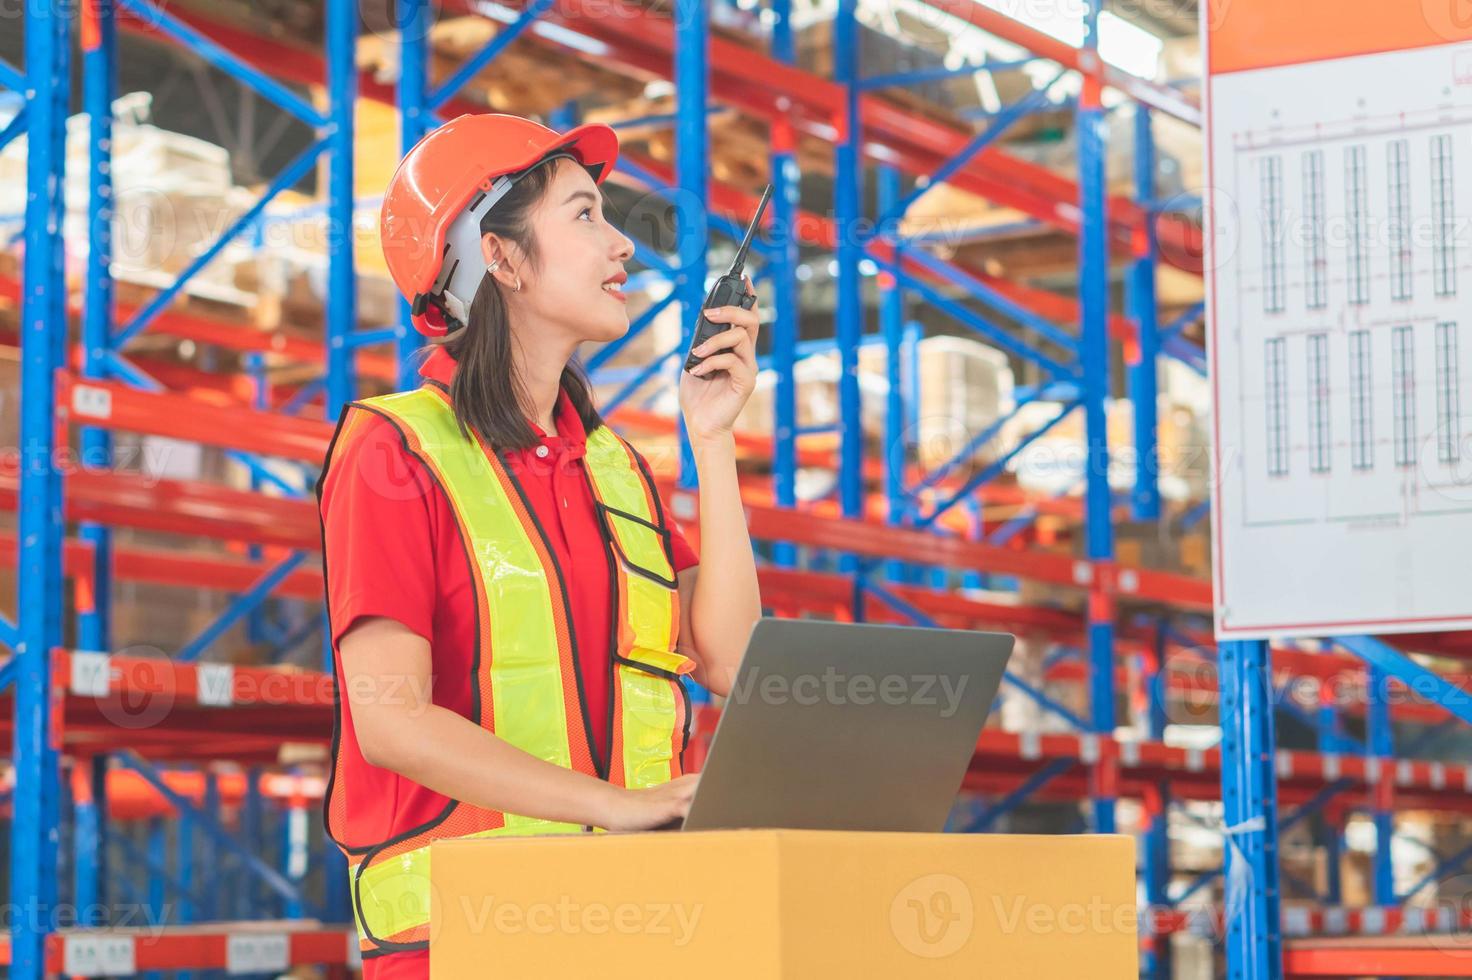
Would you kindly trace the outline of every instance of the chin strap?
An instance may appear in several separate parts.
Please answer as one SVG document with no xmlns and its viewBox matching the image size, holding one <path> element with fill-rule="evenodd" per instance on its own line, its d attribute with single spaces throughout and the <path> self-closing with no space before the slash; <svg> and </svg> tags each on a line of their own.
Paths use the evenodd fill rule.
<svg viewBox="0 0 1472 980">
<path fill-rule="evenodd" d="M 447 292 L 435 294 L 420 293 L 416 295 L 411 304 L 411 311 L 414 316 L 423 316 L 431 308 L 438 310 L 444 322 L 447 334 L 466 326 L 468 319 L 468 309 L 457 297 Z"/>
</svg>

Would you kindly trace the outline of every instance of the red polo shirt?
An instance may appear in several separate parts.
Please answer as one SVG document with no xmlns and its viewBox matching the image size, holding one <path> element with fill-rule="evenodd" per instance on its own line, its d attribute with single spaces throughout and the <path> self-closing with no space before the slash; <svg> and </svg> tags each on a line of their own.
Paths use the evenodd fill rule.
<svg viewBox="0 0 1472 980">
<path fill-rule="evenodd" d="M 386 617 L 399 621 L 432 644 L 432 701 L 469 718 L 472 714 L 471 666 L 475 624 L 471 574 L 448 501 L 387 420 L 363 411 L 358 422 L 343 431 L 321 495 L 328 602 L 334 652 L 342 635 L 361 617 Z M 564 392 L 555 406 L 556 435 L 549 436 L 533 423 L 540 445 L 501 454 L 520 480 L 566 576 L 590 722 L 601 757 L 606 751 L 608 703 L 611 584 L 590 490 L 582 471 L 586 437 L 580 418 Z M 377 843 L 433 818 L 447 804 L 447 798 L 391 771 L 369 765 L 358 750 L 348 700 L 343 697 L 339 751 L 344 767 L 342 784 L 334 788 L 345 806 L 348 844 Z M 666 509 L 676 571 L 698 564 L 698 558 Z M 419 370 L 422 376 L 449 384 L 456 362 L 438 347 Z"/>
</svg>

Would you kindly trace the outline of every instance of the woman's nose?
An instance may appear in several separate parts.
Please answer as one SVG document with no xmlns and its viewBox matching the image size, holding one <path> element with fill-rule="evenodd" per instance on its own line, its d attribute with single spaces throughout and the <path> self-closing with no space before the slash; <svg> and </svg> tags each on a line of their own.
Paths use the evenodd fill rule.
<svg viewBox="0 0 1472 980">
<path fill-rule="evenodd" d="M 635 249 L 634 242 L 628 237 L 621 232 L 615 229 L 616 240 L 615 247 L 615 255 L 621 261 L 626 261 L 634 256 Z"/>
</svg>

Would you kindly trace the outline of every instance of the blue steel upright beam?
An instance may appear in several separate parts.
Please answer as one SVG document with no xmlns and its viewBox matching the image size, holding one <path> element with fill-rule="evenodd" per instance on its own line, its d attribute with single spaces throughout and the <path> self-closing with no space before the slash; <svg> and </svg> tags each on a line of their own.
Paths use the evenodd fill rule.
<svg viewBox="0 0 1472 980">
<path fill-rule="evenodd" d="M 108 352 L 115 297 L 110 269 L 113 251 L 114 190 L 111 169 L 111 155 L 117 64 L 116 8 L 111 0 L 82 4 L 80 37 L 83 62 L 83 109 L 88 115 L 89 137 L 88 251 L 82 322 L 83 355 L 81 373 L 84 378 L 106 379 L 110 373 Z M 75 901 L 79 909 L 102 905 L 106 900 L 108 821 L 106 787 L 108 755 L 100 754 L 77 763 L 87 766 L 90 791 L 75 811 L 76 836 L 73 842 Z M 81 649 L 111 651 L 112 530 L 103 524 L 82 523 L 77 531 L 80 538 L 92 545 L 92 609 L 77 616 L 77 640 Z M 82 427 L 80 437 L 85 467 L 107 468 L 112 464 L 112 435 L 104 428 Z"/>
<path fill-rule="evenodd" d="M 879 279 L 881 329 L 886 351 L 886 374 L 888 385 L 884 440 L 884 468 L 888 523 L 897 526 L 903 524 L 911 506 L 904 484 L 907 456 L 904 397 L 905 389 L 901 379 L 904 325 L 904 296 L 901 278 L 890 272 L 881 272 Z M 876 169 L 877 210 L 882 214 L 890 213 L 899 197 L 900 181 L 898 169 L 882 163 Z M 891 582 L 903 581 L 903 562 L 892 559 L 885 562 L 885 578 Z M 903 243 L 895 236 L 895 265 L 903 266 Z"/>
<path fill-rule="evenodd" d="M 1138 521 L 1158 520 L 1160 507 L 1157 419 L 1158 365 L 1156 272 L 1158 252 L 1154 210 L 1156 157 L 1149 108 L 1138 102 L 1135 106 L 1134 135 L 1134 175 L 1136 196 L 1146 215 L 1129 275 L 1128 294 L 1129 313 L 1136 326 L 1137 336 L 1134 356 L 1127 373 L 1133 416 L 1135 459 L 1135 478 L 1131 501 L 1134 516 Z"/>
<path fill-rule="evenodd" d="M 1389 674 L 1378 666 L 1366 665 L 1366 746 L 1369 757 L 1366 764 L 1378 766 L 1382 760 L 1392 758 L 1395 754 L 1390 712 Z M 1373 854 L 1372 894 L 1376 905 L 1392 905 L 1397 903 L 1393 872 L 1392 841 L 1394 830 L 1394 813 L 1379 802 L 1384 798 L 1377 783 L 1371 794 L 1371 813 L 1376 832 L 1375 850 Z"/>
<path fill-rule="evenodd" d="M 74 810 L 73 871 L 73 900 L 78 909 L 99 908 L 107 902 L 106 885 L 108 827 L 107 822 L 107 755 L 101 754 L 78 761 L 78 765 L 86 766 L 87 790 L 77 796 Z"/>
<path fill-rule="evenodd" d="M 1278 852 L 1278 827 L 1274 757 L 1275 739 L 1270 654 L 1265 641 L 1223 641 L 1219 646 L 1222 792 L 1226 833 L 1227 900 L 1225 945 L 1228 980 L 1276 980 L 1282 976 L 1281 921 Z"/>
<path fill-rule="evenodd" d="M 67 319 L 62 240 L 65 144 L 70 73 L 68 5 L 40 3 L 25 5 L 27 136 L 25 239 L 21 310 L 21 366 L 18 603 L 13 746 L 14 791 L 11 801 L 11 977 L 17 980 L 40 980 L 45 971 L 45 944 L 57 898 L 60 768 L 51 725 L 51 652 L 62 640 L 63 553 L 62 475 L 56 461 L 55 371 L 64 365 Z"/>
<path fill-rule="evenodd" d="M 1170 904 L 1169 887 L 1171 876 L 1169 826 L 1171 796 L 1169 780 L 1160 780 L 1153 785 L 1153 795 L 1147 795 L 1145 813 L 1147 824 L 1141 841 L 1140 869 L 1148 909 L 1165 908 Z M 1143 678 L 1147 688 L 1147 732 L 1152 741 L 1162 743 L 1168 723 L 1168 645 L 1164 617 L 1156 622 L 1151 648 L 1143 655 L 1147 665 Z M 1171 936 L 1151 934 L 1142 951 L 1142 975 L 1153 980 L 1169 980 L 1173 973 Z"/>
<path fill-rule="evenodd" d="M 354 116 L 357 93 L 355 50 L 357 31 L 357 5 L 351 0 L 329 0 L 326 13 L 326 64 L 329 107 L 326 134 L 329 155 L 326 220 L 328 257 L 325 305 L 327 382 L 326 389 L 326 418 L 335 419 L 343 405 L 356 395 L 354 353 L 349 340 L 357 325 L 357 302 L 354 266 Z"/>
<path fill-rule="evenodd" d="M 400 154 L 405 154 L 433 125 L 434 120 L 428 104 L 428 34 L 430 23 L 430 10 L 428 0 L 395 0 L 400 46 L 400 73 L 396 89 L 400 112 Z M 408 301 L 401 299 L 399 332 L 396 350 L 398 362 L 398 390 L 408 390 L 417 386 L 417 375 L 412 356 L 420 348 L 421 336 L 412 326 Z M 336 418 L 336 414 L 329 409 L 328 419 Z"/>
<path fill-rule="evenodd" d="M 96 0 L 82 5 L 83 107 L 89 118 L 90 142 L 89 150 L 88 251 L 82 326 L 83 354 L 82 377 L 105 380 L 109 374 L 107 350 L 115 290 L 110 272 L 112 251 L 113 186 L 110 167 L 112 130 L 112 109 L 116 72 L 116 29 L 111 0 Z M 112 531 L 103 524 L 82 523 L 77 531 L 80 539 L 92 545 L 92 609 L 77 616 L 77 644 L 84 650 L 107 651 L 111 649 L 110 610 L 111 601 Z M 85 467 L 110 468 L 112 440 L 107 429 L 83 427 L 79 435 Z"/>
<path fill-rule="evenodd" d="M 783 116 L 772 123 L 772 150 L 770 159 L 773 226 L 777 231 L 765 266 L 772 283 L 774 306 L 771 330 L 771 359 L 775 374 L 773 434 L 773 492 L 777 507 L 796 508 L 796 417 L 795 354 L 799 333 L 799 310 L 796 268 L 799 257 L 794 225 L 798 208 L 799 176 L 795 150 L 796 134 L 790 120 Z M 795 45 L 791 17 L 791 0 L 771 0 L 772 17 L 771 56 L 787 65 L 795 62 Z M 794 567 L 798 551 L 791 542 L 781 541 L 773 544 L 773 563 L 779 567 Z"/>
<path fill-rule="evenodd" d="M 860 95 L 860 59 L 857 14 L 858 0 L 839 0 L 833 28 L 834 60 L 834 81 L 843 87 L 843 106 L 835 122 L 839 133 L 835 143 L 834 204 L 834 228 L 837 240 L 837 266 L 835 329 L 839 358 L 839 421 L 840 441 L 839 494 L 841 514 L 848 519 L 863 516 L 863 489 L 862 480 L 863 436 L 858 371 L 858 350 L 864 326 L 859 265 L 864 250 L 861 234 L 862 180 Z M 840 571 L 855 571 L 858 567 L 851 554 L 840 556 Z"/>
<path fill-rule="evenodd" d="M 1102 88 L 1096 80 L 1085 76 L 1076 120 L 1081 218 L 1079 245 L 1082 325 L 1080 355 L 1082 365 L 1087 449 L 1085 505 L 1086 555 L 1097 566 L 1112 561 L 1114 548 L 1111 510 L 1112 496 L 1108 480 L 1109 456 L 1105 402 L 1110 392 L 1109 341 L 1108 337 L 1109 271 L 1105 165 L 1107 123 L 1101 101 Z M 1112 610 L 1096 574 L 1088 608 L 1091 719 L 1095 732 L 1111 736 L 1115 727 L 1114 634 Z M 1094 831 L 1111 834 L 1115 828 L 1115 800 L 1110 796 L 1093 796 Z M 1089 0 L 1085 15 L 1085 57 L 1097 58 L 1098 21 L 1102 0 Z"/>
<path fill-rule="evenodd" d="M 329 0 L 326 15 L 326 57 L 329 120 L 327 130 L 329 159 L 326 218 L 328 231 L 328 289 L 325 304 L 327 377 L 325 395 L 326 418 L 335 419 L 345 403 L 356 397 L 355 355 L 348 341 L 357 328 L 357 287 L 354 262 L 354 119 L 357 96 L 356 44 L 358 33 L 358 8 L 354 0 Z M 346 859 L 336 845 L 324 838 L 321 845 L 325 877 L 324 909 L 329 920 L 343 922 L 351 920 Z M 330 631 L 324 628 L 325 671 L 332 672 Z"/>
<path fill-rule="evenodd" d="M 674 74 L 676 98 L 676 166 L 679 269 L 675 289 L 680 301 L 682 329 L 679 351 L 687 350 L 705 297 L 707 270 L 709 179 L 708 165 L 709 141 L 706 108 L 709 85 L 709 9 L 705 0 L 675 0 L 676 36 Z M 682 416 L 679 425 L 680 466 L 677 480 L 679 488 L 692 491 L 697 485 L 695 462 Z M 682 380 L 684 360 L 676 357 L 676 388 Z"/>
</svg>

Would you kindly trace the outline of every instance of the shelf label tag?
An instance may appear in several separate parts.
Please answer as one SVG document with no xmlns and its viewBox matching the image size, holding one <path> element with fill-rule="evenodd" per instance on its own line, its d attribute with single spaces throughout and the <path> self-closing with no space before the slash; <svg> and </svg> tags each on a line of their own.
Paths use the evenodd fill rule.
<svg viewBox="0 0 1472 980">
<path fill-rule="evenodd" d="M 229 935 L 227 939 L 226 970 L 228 974 L 248 974 L 286 970 L 289 965 L 289 942 L 286 934 L 274 933 L 245 933 Z"/>
<path fill-rule="evenodd" d="M 111 392 L 103 388 L 78 383 L 72 387 L 72 408 L 74 413 L 81 416 L 104 419 L 110 418 L 112 413 Z"/>
<path fill-rule="evenodd" d="M 230 706 L 233 700 L 233 664 L 200 664 L 198 668 L 197 681 L 197 699 L 200 704 L 212 706 Z"/>
<path fill-rule="evenodd" d="M 134 940 L 131 936 L 84 934 L 65 935 L 63 953 L 63 973 L 80 977 L 102 977 L 120 975 L 131 975 L 137 972 Z"/>
<path fill-rule="evenodd" d="M 104 697 L 108 694 L 110 683 L 110 656 L 105 652 L 73 651 L 70 655 L 70 686 L 72 693 L 81 696 Z"/>
</svg>

